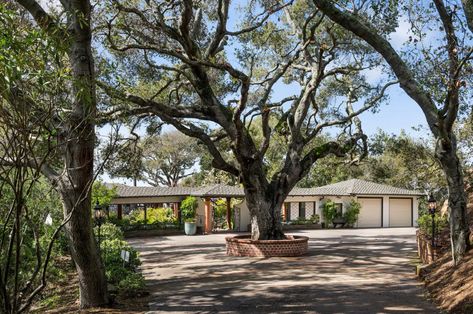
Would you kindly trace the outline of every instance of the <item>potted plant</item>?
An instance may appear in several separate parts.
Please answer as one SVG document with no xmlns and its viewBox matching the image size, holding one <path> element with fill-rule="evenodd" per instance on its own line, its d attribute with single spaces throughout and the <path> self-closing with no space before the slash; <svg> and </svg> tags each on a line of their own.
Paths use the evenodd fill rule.
<svg viewBox="0 0 473 314">
<path fill-rule="evenodd" d="M 196 234 L 196 220 L 195 218 L 196 214 L 196 210 L 198 206 L 198 203 L 196 198 L 192 196 L 188 196 L 182 201 L 181 206 L 181 213 L 182 217 L 184 220 L 184 230 L 186 235 L 192 235 Z"/>
</svg>

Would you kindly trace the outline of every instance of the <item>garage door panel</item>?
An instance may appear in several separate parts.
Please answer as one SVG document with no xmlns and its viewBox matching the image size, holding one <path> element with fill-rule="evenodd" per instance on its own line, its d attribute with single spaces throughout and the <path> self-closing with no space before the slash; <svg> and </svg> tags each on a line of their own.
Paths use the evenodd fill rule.
<svg viewBox="0 0 473 314">
<path fill-rule="evenodd" d="M 358 201 L 361 205 L 360 213 L 358 217 L 358 222 L 357 227 L 382 227 L 382 199 L 374 198 L 358 198 Z"/>
<path fill-rule="evenodd" d="M 389 219 L 389 227 L 407 227 L 412 226 L 412 199 L 408 198 L 390 198 Z"/>
</svg>

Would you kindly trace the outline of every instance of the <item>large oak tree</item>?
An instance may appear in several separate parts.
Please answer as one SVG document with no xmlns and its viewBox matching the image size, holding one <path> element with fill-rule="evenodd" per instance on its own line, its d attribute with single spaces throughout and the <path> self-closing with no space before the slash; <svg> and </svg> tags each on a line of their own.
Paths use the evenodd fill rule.
<svg viewBox="0 0 473 314">
<path fill-rule="evenodd" d="M 252 239 L 279 239 L 284 237 L 281 224 L 281 207 L 288 193 L 319 159 L 331 154 L 341 157 L 363 155 L 366 145 L 360 122 L 355 117 L 377 105 L 392 82 L 370 86 L 363 74 L 364 70 L 376 65 L 378 61 L 363 42 L 314 11 L 312 3 L 305 1 L 251 1 L 231 6 L 229 0 L 200 1 L 175 0 L 171 1 L 111 1 L 105 10 L 102 33 L 107 43 L 114 75 L 105 76 L 100 85 L 112 99 L 113 108 L 103 113 L 111 118 L 134 115 L 138 117 L 158 116 L 162 121 L 204 144 L 213 158 L 212 165 L 237 177 L 243 186 L 251 215 Z M 266 154 L 275 136 L 284 138 L 283 164 L 268 180 Z M 253 137 L 249 131 L 256 116 L 261 118 L 261 138 Z M 326 130 L 336 133 L 335 140 L 313 144 Z M 296 92 L 276 94 L 292 86 Z M 234 158 L 227 158 L 229 151 Z"/>
</svg>

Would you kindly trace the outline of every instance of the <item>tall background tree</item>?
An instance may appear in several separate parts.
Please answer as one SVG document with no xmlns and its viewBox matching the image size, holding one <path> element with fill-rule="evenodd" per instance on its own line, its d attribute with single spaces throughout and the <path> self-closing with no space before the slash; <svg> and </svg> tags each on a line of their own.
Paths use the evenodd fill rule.
<svg viewBox="0 0 473 314">
<path fill-rule="evenodd" d="M 379 104 L 392 81 L 372 86 L 364 79 L 363 70 L 376 65 L 378 61 L 363 42 L 314 11 L 312 2 L 303 1 L 252 1 L 231 9 L 229 0 L 197 1 L 142 1 L 131 3 L 123 1 L 111 1 L 105 10 L 102 34 L 106 40 L 110 55 L 114 57 L 110 62 L 115 74 L 104 77 L 100 85 L 111 98 L 112 107 L 108 112 L 117 117 L 133 115 L 154 115 L 183 133 L 198 140 L 205 145 L 212 157 L 212 166 L 236 176 L 243 185 L 251 217 L 252 239 L 279 239 L 284 237 L 281 224 L 281 206 L 289 192 L 307 173 L 314 163 L 329 155 L 356 159 L 363 156 L 366 149 L 365 137 L 357 116 Z M 267 151 L 276 135 L 284 139 L 283 163 L 268 180 Z M 292 84 L 299 87 L 295 93 L 278 97 L 274 94 L 286 84 Z M 252 137 L 250 130 L 255 117 L 261 117 L 261 138 Z M 336 140 L 316 142 L 327 128 L 337 132 Z M 234 160 L 224 158 L 230 152 Z M 235 19 L 230 27 L 230 13 Z M 383 19 L 375 19 L 380 25 Z"/>
<path fill-rule="evenodd" d="M 29 12 L 28 27 L 22 31 L 33 33 L 43 33 L 46 40 L 63 49 L 64 53 L 59 52 L 52 60 L 50 55 L 39 55 L 42 51 L 36 47 L 41 42 L 31 42 L 28 49 L 37 58 L 43 58 L 45 63 L 38 65 L 65 77 L 60 92 L 49 96 L 55 110 L 47 130 L 55 134 L 58 148 L 55 152 L 54 158 L 39 165 L 33 160 L 27 165 L 38 169 L 58 191 L 63 205 L 64 215 L 67 220 L 65 231 L 69 240 L 71 254 L 75 264 L 79 280 L 80 300 L 82 308 L 104 305 L 108 303 L 107 288 L 105 274 L 92 231 L 90 190 L 94 179 L 93 166 L 94 159 L 96 102 L 94 62 L 91 47 L 91 5 L 89 1 L 81 0 L 65 0 L 56 8 L 62 13 L 56 16 L 45 11 L 39 3 L 33 0 L 17 0 L 18 6 L 11 2 L 5 4 L 14 8 L 18 13 L 14 18 L 15 22 L 20 23 L 24 12 Z M 2 100 L 16 106 L 20 105 L 26 108 L 35 108 L 30 102 L 35 103 L 44 100 L 41 94 L 37 94 L 32 97 L 28 89 L 16 83 L 37 73 L 38 68 L 24 68 L 18 63 L 18 71 L 23 75 L 10 77 L 2 94 Z M 45 95 L 49 90 L 47 82 L 40 76 L 37 82 L 44 90 Z M 40 112 L 30 112 L 31 116 L 42 115 Z M 16 28 L 15 24 L 11 26 L 12 30 Z M 19 60 L 13 57 L 10 61 Z M 32 137 L 37 136 L 31 132 Z M 26 53 L 22 50 L 19 54 Z M 5 5 L 3 1 L 0 5 Z"/>
<path fill-rule="evenodd" d="M 146 135 L 140 138 L 133 144 L 126 142 L 120 148 L 112 143 L 103 150 L 103 155 L 110 156 L 105 166 L 105 170 L 113 177 L 118 177 L 133 178 L 136 186 L 136 180 L 141 180 L 153 186 L 167 186 L 174 187 L 178 185 L 182 179 L 194 174 L 192 170 L 198 163 L 201 150 L 195 139 L 189 137 L 177 131 L 171 131 L 160 134 Z"/>
<path fill-rule="evenodd" d="M 466 217 L 466 197 L 464 187 L 463 172 L 460 160 L 457 154 L 457 138 L 454 131 L 455 123 L 463 108 L 471 106 L 471 88 L 466 88 L 471 82 L 472 75 L 471 64 L 473 50 L 471 46 L 472 34 L 465 25 L 471 26 L 471 2 L 463 1 L 465 10 L 461 9 L 463 4 L 458 1 L 450 1 L 434 0 L 428 3 L 423 1 L 353 1 L 349 2 L 343 1 L 313 0 L 318 9 L 334 21 L 361 38 L 383 57 L 389 70 L 399 81 L 400 86 L 417 104 L 423 111 L 430 129 L 436 140 L 435 155 L 442 167 L 448 184 L 450 215 L 450 228 L 452 244 L 452 255 L 454 262 L 458 262 L 469 248 L 469 228 Z M 387 38 L 392 31 L 382 31 L 370 20 L 380 12 L 390 12 L 390 20 L 395 24 L 399 22 L 400 12 L 410 25 L 411 41 L 403 51 L 396 50 Z"/>
</svg>

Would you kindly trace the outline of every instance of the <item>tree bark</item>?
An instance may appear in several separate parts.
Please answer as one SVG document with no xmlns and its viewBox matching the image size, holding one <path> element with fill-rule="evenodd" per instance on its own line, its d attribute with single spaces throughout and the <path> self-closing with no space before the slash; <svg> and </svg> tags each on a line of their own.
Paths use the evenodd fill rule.
<svg viewBox="0 0 473 314">
<path fill-rule="evenodd" d="M 464 8 L 464 13 L 466 18 L 467 24 L 471 32 L 473 32 L 473 0 L 462 0 L 463 10 Z"/>
<path fill-rule="evenodd" d="M 287 194 L 270 188 L 245 189 L 246 201 L 250 212 L 251 220 L 251 238 L 254 240 L 276 240 L 285 238 L 282 228 L 281 213 L 282 205 Z"/>
<path fill-rule="evenodd" d="M 74 98 L 70 115 L 67 120 L 68 138 L 65 144 L 64 159 L 67 171 L 63 175 L 59 189 L 62 197 L 64 210 L 67 217 L 72 211 L 72 216 L 66 227 L 71 249 L 71 253 L 78 273 L 80 290 L 80 308 L 100 307 L 108 304 L 108 296 L 105 272 L 95 240 L 92 228 L 91 195 L 91 187 L 94 180 L 93 165 L 94 158 L 96 101 L 94 62 L 91 47 L 90 11 L 91 7 L 89 1 L 83 0 L 71 1 L 67 2 L 65 9 L 69 12 L 70 38 L 70 48 L 68 53 L 73 75 L 72 94 Z"/>
<path fill-rule="evenodd" d="M 470 246 L 469 239 L 469 227 L 467 224 L 466 214 L 467 210 L 467 203 L 463 176 L 461 164 L 456 152 L 456 140 L 454 134 L 449 142 L 445 140 L 439 140 L 436 150 L 436 157 L 440 162 L 447 180 L 449 195 L 448 199 L 450 211 L 450 224 L 451 240 L 452 256 L 455 264 L 459 261 Z"/>
<path fill-rule="evenodd" d="M 73 210 L 75 211 L 65 229 L 68 238 L 71 255 L 75 264 L 79 280 L 80 302 L 80 308 L 100 307 L 108 304 L 108 300 L 107 285 L 104 266 L 103 266 L 95 240 L 92 233 L 90 196 L 85 198 L 79 205 L 75 205 L 76 201 L 84 196 L 76 195 L 75 191 L 71 190 L 69 195 L 62 194 L 65 216 Z"/>
</svg>

